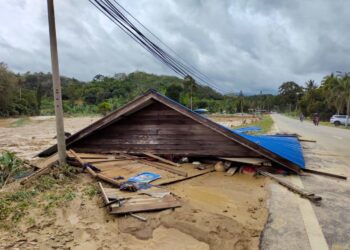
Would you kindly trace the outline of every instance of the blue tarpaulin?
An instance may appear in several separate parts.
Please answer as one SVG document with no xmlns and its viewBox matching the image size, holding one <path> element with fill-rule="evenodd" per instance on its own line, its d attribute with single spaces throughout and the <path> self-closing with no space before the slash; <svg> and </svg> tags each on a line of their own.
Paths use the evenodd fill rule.
<svg viewBox="0 0 350 250">
<path fill-rule="evenodd" d="M 235 132 L 240 133 L 245 133 L 255 131 L 261 131 L 261 128 L 256 126 L 248 126 L 250 127 L 246 127 L 235 129 L 234 130 Z"/>
<path fill-rule="evenodd" d="M 135 176 L 128 179 L 129 182 L 135 182 L 148 183 L 160 178 L 161 176 L 158 174 L 157 174 L 150 172 L 142 172 Z"/>
<path fill-rule="evenodd" d="M 250 135 L 242 133 L 238 133 L 234 130 L 230 130 L 233 132 L 238 134 L 248 140 L 253 142 L 270 151 L 292 162 L 301 168 L 305 169 L 305 163 L 301 145 L 299 141 L 296 137 L 285 137 L 269 135 Z"/>
</svg>

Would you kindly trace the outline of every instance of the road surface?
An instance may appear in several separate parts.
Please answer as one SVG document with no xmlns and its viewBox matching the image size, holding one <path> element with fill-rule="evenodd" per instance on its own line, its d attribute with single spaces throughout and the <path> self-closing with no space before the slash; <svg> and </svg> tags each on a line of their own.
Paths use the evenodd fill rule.
<svg viewBox="0 0 350 250">
<path fill-rule="evenodd" d="M 269 203 L 270 216 L 261 241 L 261 249 L 271 250 L 278 249 L 320 250 L 321 249 L 350 250 L 350 184 L 349 180 L 344 181 L 333 178 L 313 175 L 299 177 L 288 177 L 289 181 L 301 186 L 310 191 L 322 196 L 323 200 L 319 206 L 312 204 L 308 201 L 299 197 L 276 184 L 271 184 L 271 197 Z M 307 122 L 303 122 L 280 115 L 271 115 L 274 120 L 277 132 L 296 133 L 306 138 L 316 140 L 316 143 L 308 142 L 302 143 L 307 168 L 335 173 L 344 175 L 350 178 L 350 131 L 344 129 L 321 126 L 316 127 L 311 123 Z"/>
</svg>

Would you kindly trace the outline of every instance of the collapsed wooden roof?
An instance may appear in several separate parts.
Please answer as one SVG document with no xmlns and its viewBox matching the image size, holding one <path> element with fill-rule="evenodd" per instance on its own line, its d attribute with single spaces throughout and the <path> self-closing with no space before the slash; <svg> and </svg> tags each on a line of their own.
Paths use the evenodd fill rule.
<svg viewBox="0 0 350 250">
<path fill-rule="evenodd" d="M 205 117 L 194 112 L 180 104 L 168 98 L 153 90 L 150 90 L 122 107 L 76 133 L 66 139 L 67 148 L 74 148 L 74 150 L 87 152 L 122 151 L 130 153 L 146 152 L 150 150 L 152 153 L 165 154 L 216 156 L 251 157 L 263 157 L 272 161 L 295 172 L 300 173 L 300 168 L 296 164 L 283 157 L 282 157 L 237 133 Z M 42 157 L 51 155 L 57 151 L 57 144 L 38 154 Z M 139 141 L 143 138 L 144 134 L 149 134 L 153 136 L 151 142 L 148 136 L 141 144 L 135 145 L 135 141 L 130 141 L 129 135 L 134 138 L 136 135 Z M 177 145 L 167 148 L 160 143 L 165 140 L 171 140 L 167 137 L 178 140 L 176 142 L 172 142 L 171 145 Z M 166 138 L 160 138 L 161 134 L 165 129 L 169 130 L 173 129 L 173 135 L 166 134 Z M 156 116 L 156 121 L 152 117 L 152 124 L 147 123 L 146 113 Z M 195 136 L 196 141 L 191 144 L 191 138 Z M 155 139 L 157 142 L 157 146 L 151 146 Z M 166 128 L 164 123 L 160 123 L 161 119 L 166 120 Z M 164 126 L 163 130 L 157 129 L 157 126 Z M 114 135 L 122 137 L 111 139 Z M 180 138 L 179 129 L 184 137 Z M 162 118 L 159 117 L 162 112 L 164 114 Z M 181 150 L 177 150 L 179 145 L 181 145 Z M 142 130 L 143 135 L 137 131 Z M 215 143 L 210 143 L 211 138 Z M 175 114 L 179 116 L 170 116 Z M 137 118 L 133 120 L 133 116 Z M 173 127 L 169 127 L 172 123 Z"/>
</svg>

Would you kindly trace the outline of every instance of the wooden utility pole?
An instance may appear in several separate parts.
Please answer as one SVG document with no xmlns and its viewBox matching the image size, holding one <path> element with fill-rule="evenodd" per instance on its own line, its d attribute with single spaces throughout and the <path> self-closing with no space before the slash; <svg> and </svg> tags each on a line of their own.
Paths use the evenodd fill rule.
<svg viewBox="0 0 350 250">
<path fill-rule="evenodd" d="M 53 85 L 54 99 L 55 111 L 56 119 L 57 141 L 57 147 L 59 158 L 60 167 L 66 164 L 66 147 L 64 130 L 63 113 L 62 101 L 61 86 L 59 71 L 57 45 L 56 30 L 55 23 L 54 4 L 53 0 L 47 0 L 49 29 L 50 41 L 51 54 L 52 74 Z"/>
</svg>

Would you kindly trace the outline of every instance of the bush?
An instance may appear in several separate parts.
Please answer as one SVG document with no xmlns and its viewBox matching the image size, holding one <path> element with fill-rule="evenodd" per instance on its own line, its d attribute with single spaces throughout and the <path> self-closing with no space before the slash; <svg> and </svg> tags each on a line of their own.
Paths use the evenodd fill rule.
<svg viewBox="0 0 350 250">
<path fill-rule="evenodd" d="M 110 103 L 106 102 L 103 102 L 99 104 L 98 107 L 98 112 L 104 115 L 105 115 L 112 110 L 112 105 Z"/>
</svg>

